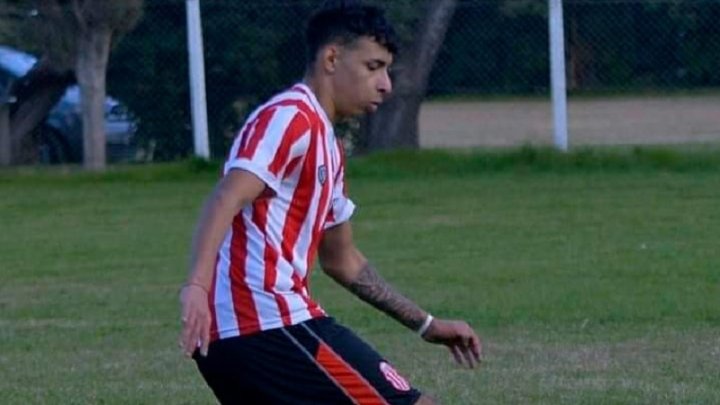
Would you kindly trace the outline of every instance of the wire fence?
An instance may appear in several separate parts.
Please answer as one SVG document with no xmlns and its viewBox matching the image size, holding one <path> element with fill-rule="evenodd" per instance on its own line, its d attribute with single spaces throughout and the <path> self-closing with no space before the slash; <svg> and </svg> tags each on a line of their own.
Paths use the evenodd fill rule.
<svg viewBox="0 0 720 405">
<path fill-rule="evenodd" d="M 646 144 L 720 141 L 720 70 L 714 68 L 720 60 L 720 25 L 715 23 L 720 17 L 720 1 L 713 0 L 564 0 L 567 89 L 569 93 L 570 145 L 597 144 Z M 433 72 L 429 86 L 429 98 L 444 101 L 425 103 L 420 120 L 422 146 L 508 146 L 530 143 L 550 144 L 552 140 L 552 114 L 550 100 L 547 6 L 544 1 L 463 1 L 459 5 Z M 448 101 L 466 100 L 462 104 Z"/>
<path fill-rule="evenodd" d="M 565 0 L 566 63 L 570 106 L 571 144 L 592 143 L 684 142 L 720 139 L 720 92 L 715 92 L 720 86 L 720 0 Z M 427 147 L 442 146 L 461 147 L 551 142 L 551 130 L 547 1 L 536 0 L 460 0 L 429 80 L 428 97 L 420 116 L 420 144 Z M 201 0 L 211 150 L 214 156 L 222 156 L 247 113 L 267 96 L 300 79 L 304 69 L 303 22 L 319 1 L 255 0 Z M 138 119 L 138 135 L 141 143 L 152 147 L 155 160 L 171 160 L 191 155 L 192 147 L 185 0 L 146 0 L 143 18 L 137 27 L 122 39 L 112 53 L 108 75 L 109 94 L 125 103 Z M 420 1 L 397 0 L 383 3 L 405 43 L 411 42 L 423 12 Z"/>
</svg>

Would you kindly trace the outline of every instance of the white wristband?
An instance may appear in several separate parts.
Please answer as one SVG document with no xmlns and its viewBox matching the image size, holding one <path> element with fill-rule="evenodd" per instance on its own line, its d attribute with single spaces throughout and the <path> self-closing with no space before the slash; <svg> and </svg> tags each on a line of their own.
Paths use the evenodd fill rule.
<svg viewBox="0 0 720 405">
<path fill-rule="evenodd" d="M 429 312 L 425 320 L 417 332 L 421 337 L 426 333 L 430 326 L 434 318 Z"/>
</svg>

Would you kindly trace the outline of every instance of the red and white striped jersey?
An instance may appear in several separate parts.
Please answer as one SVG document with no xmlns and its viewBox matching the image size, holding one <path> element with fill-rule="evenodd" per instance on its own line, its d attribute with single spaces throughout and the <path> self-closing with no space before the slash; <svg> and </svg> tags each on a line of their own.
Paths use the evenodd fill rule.
<svg viewBox="0 0 720 405">
<path fill-rule="evenodd" d="M 236 138 L 224 167 L 224 175 L 235 168 L 250 171 L 266 183 L 266 191 L 236 216 L 219 250 L 209 299 L 213 318 L 211 334 L 213 340 L 252 333 L 294 324 L 325 315 L 324 311 L 309 295 L 308 280 L 323 230 L 348 220 L 356 207 L 346 196 L 344 177 L 344 158 L 341 144 L 335 136 L 332 125 L 311 90 L 305 84 L 299 84 L 277 95 L 252 113 Z"/>
</svg>

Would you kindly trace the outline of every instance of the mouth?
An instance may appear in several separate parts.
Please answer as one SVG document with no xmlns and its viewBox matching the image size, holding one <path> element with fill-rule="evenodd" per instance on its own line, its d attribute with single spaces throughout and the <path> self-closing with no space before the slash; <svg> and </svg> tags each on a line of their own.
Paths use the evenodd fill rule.
<svg viewBox="0 0 720 405">
<path fill-rule="evenodd" d="M 377 111 L 381 103 L 377 102 L 372 102 L 367 106 L 366 111 L 372 113 L 373 113 Z"/>
</svg>

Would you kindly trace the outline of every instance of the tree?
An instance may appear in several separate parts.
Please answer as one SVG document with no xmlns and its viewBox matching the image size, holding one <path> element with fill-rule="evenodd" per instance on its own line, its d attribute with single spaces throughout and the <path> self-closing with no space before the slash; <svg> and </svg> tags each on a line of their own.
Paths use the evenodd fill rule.
<svg viewBox="0 0 720 405">
<path fill-rule="evenodd" d="M 395 68 L 397 74 L 394 80 L 394 90 L 390 97 L 373 116 L 368 117 L 366 125 L 367 149 L 372 150 L 402 147 L 415 148 L 419 146 L 418 133 L 418 118 L 421 104 L 426 92 L 430 74 L 457 5 L 457 0 L 428 0 L 425 4 L 426 8 L 412 42 L 407 52 L 401 54 Z"/>
<path fill-rule="evenodd" d="M 6 0 L 5 2 L 0 3 L 0 43 L 8 43 L 17 39 L 19 30 L 18 26 L 23 17 L 22 10 L 17 3 L 17 1 Z"/>
<path fill-rule="evenodd" d="M 43 37 L 42 33 L 43 24 L 35 24 L 34 20 L 37 15 L 37 9 L 31 4 L 18 0 L 7 0 L 0 4 L 0 39 L 2 43 L 42 53 L 43 48 L 54 51 L 43 55 L 31 71 L 14 83 L 10 93 L 18 100 L 10 106 L 10 149 L 9 156 L 13 164 L 32 161 L 31 152 L 37 149 L 34 144 L 36 140 L 32 135 L 33 131 L 44 118 L 49 110 L 61 97 L 66 87 L 74 81 L 72 71 L 60 60 L 53 57 L 58 49 L 53 42 L 43 47 L 39 46 Z"/>
<path fill-rule="evenodd" d="M 106 96 L 106 70 L 111 47 L 138 22 L 142 9 L 142 0 L 34 0 L 27 13 L 36 17 L 25 27 L 31 27 L 32 39 L 41 51 L 40 60 L 28 74 L 16 83 L 14 91 L 18 101 L 11 111 L 12 138 L 16 140 L 26 138 L 37 127 L 70 84 L 76 79 L 80 87 L 82 107 L 84 166 L 89 169 L 101 171 L 105 166 L 104 100 Z"/>
<path fill-rule="evenodd" d="M 104 169 L 106 162 L 104 120 L 104 104 L 106 96 L 106 74 L 111 45 L 118 40 L 120 36 L 131 29 L 139 19 L 142 7 L 142 0 L 71 0 L 72 5 L 77 46 L 76 73 L 81 92 L 84 148 L 84 166 L 90 170 Z"/>
</svg>

